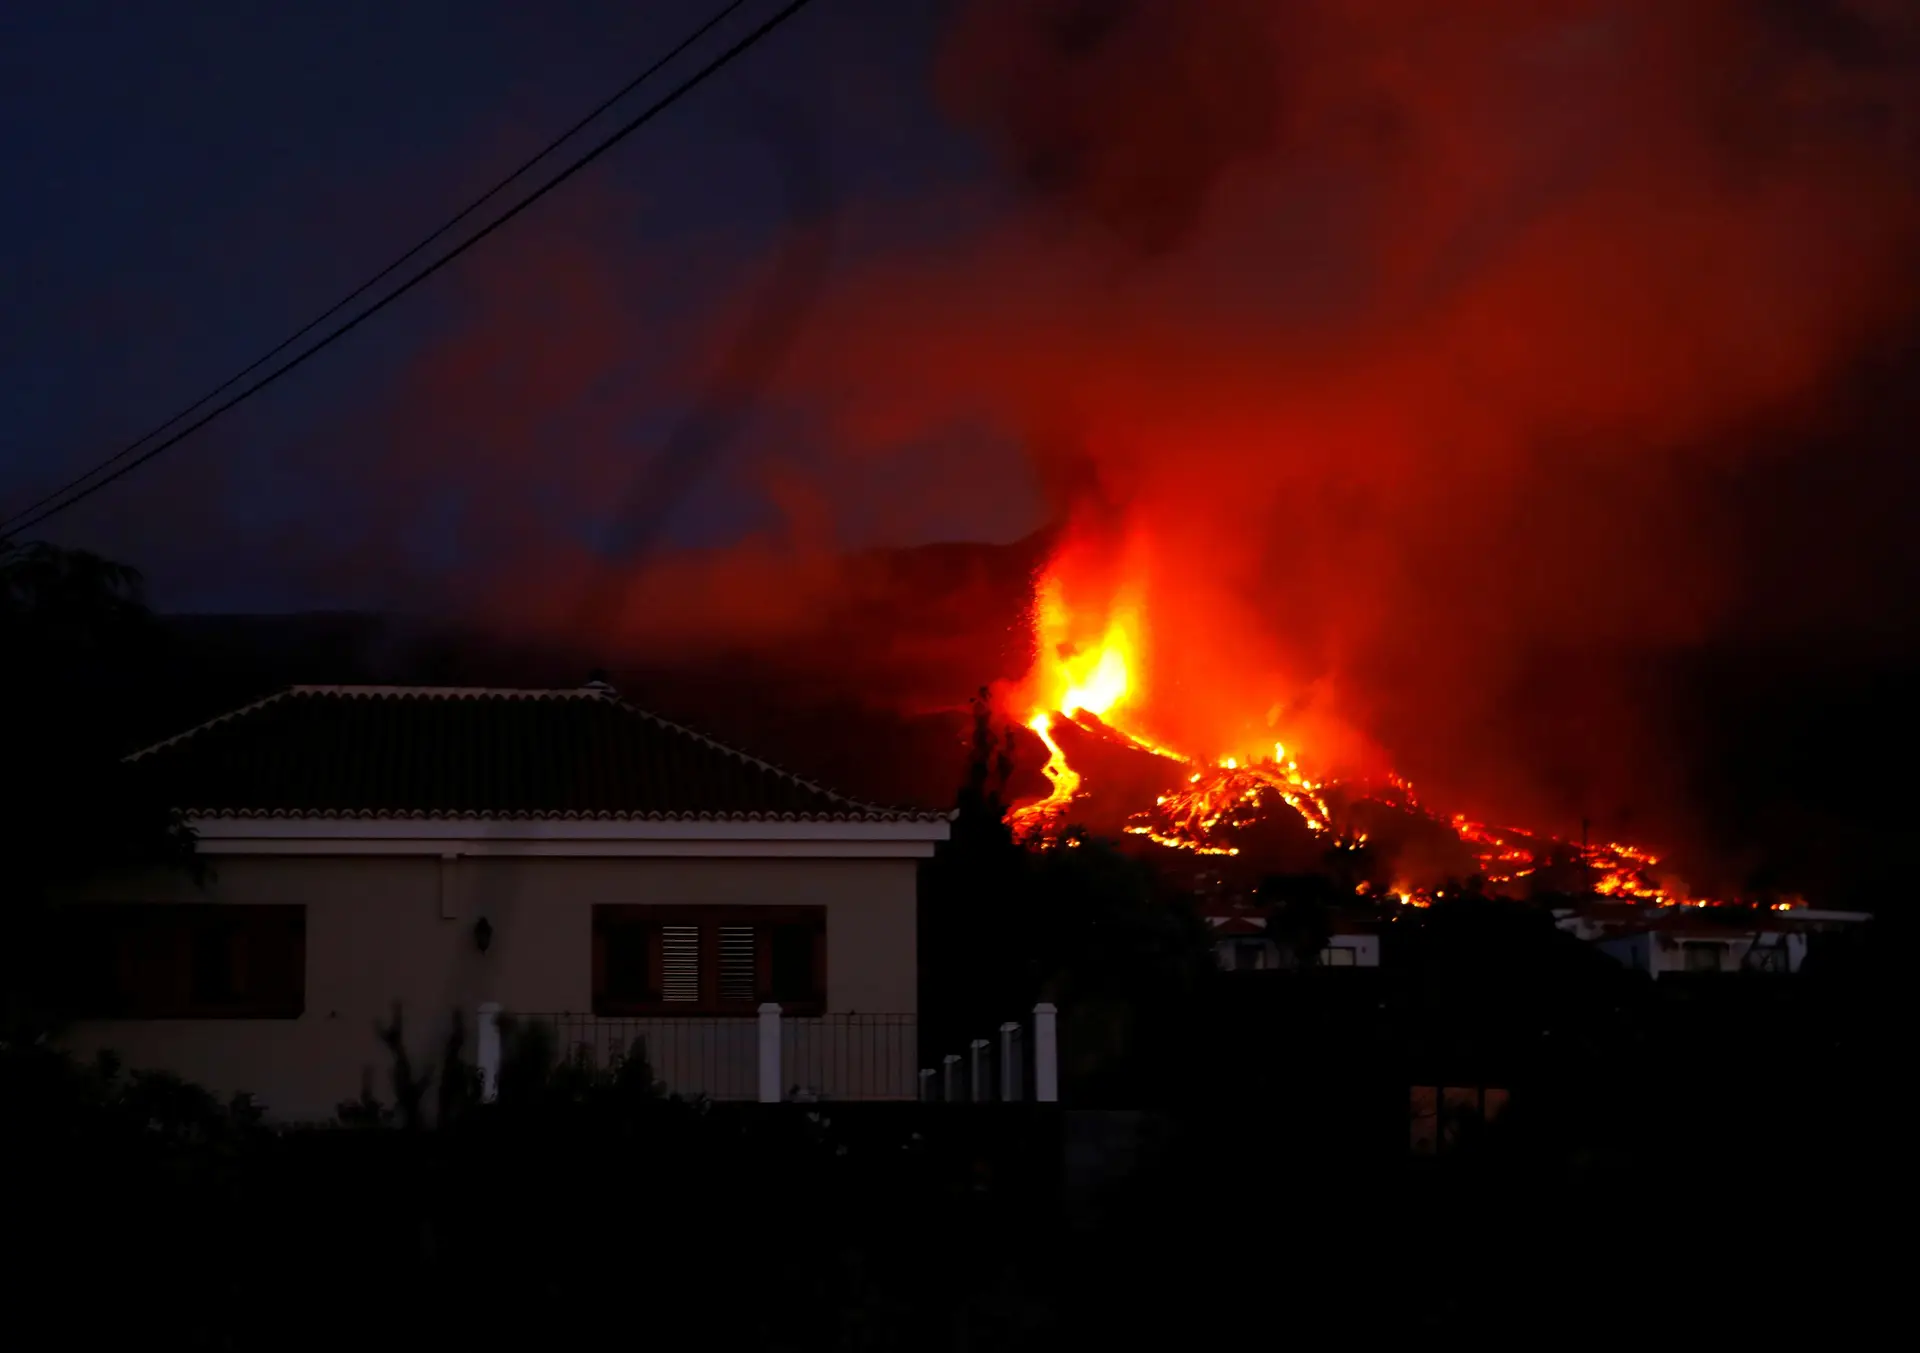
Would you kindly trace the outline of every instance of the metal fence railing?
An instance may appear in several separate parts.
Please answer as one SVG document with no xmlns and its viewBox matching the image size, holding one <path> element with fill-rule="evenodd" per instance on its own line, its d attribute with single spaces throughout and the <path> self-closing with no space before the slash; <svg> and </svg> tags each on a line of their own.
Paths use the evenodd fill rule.
<svg viewBox="0 0 1920 1353">
<path fill-rule="evenodd" d="M 655 1081 L 672 1094 L 717 1100 L 936 1101 L 959 1103 L 1054 1102 L 1058 1100 L 1058 1055 L 1054 1007 L 1036 1006 L 1031 1027 L 1014 1021 L 954 1052 L 921 1049 L 918 1018 L 911 1014 L 839 1014 L 788 1018 L 772 1003 L 745 1017 L 610 1017 L 570 1012 L 513 1014 L 490 1002 L 479 1009 L 479 1068 L 486 1097 L 497 1094 L 510 1031 L 539 1030 L 550 1036 L 557 1060 L 606 1072 L 634 1057 L 644 1057 Z"/>
<path fill-rule="evenodd" d="M 918 1051 L 918 1021 L 914 1015 L 884 1014 L 849 1014 L 781 1020 L 781 1085 L 784 1096 L 833 1100 L 911 1100 L 916 1096 Z"/>
<path fill-rule="evenodd" d="M 662 1018 L 606 1017 L 572 1013 L 519 1015 L 520 1022 L 544 1026 L 553 1036 L 557 1056 L 564 1061 L 577 1061 L 598 1070 L 610 1070 L 623 1059 L 644 1055 L 655 1077 L 670 1093 L 721 1100 L 754 1100 L 758 1092 L 758 1043 L 754 1019 L 691 1017 Z"/>
<path fill-rule="evenodd" d="M 771 1097 L 828 1100 L 912 1100 L 916 1093 L 918 1021 L 912 1014 L 845 1014 L 798 1018 L 734 1017 L 606 1017 L 564 1012 L 511 1016 L 512 1023 L 541 1026 L 551 1034 L 557 1058 L 608 1071 L 625 1058 L 644 1055 L 656 1080 L 670 1093 L 726 1101 L 749 1101 Z"/>
</svg>

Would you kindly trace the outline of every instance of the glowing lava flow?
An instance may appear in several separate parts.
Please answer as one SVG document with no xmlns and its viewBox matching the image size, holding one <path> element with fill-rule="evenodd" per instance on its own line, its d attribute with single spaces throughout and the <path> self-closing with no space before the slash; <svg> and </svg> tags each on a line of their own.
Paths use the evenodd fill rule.
<svg viewBox="0 0 1920 1353">
<path fill-rule="evenodd" d="M 1016 827 L 1028 832 L 1043 831 L 1057 821 L 1079 790 L 1082 778 L 1069 764 L 1062 749 L 1051 734 L 1052 720 L 1050 715 L 1043 713 L 1034 716 L 1027 725 L 1041 739 L 1049 754 L 1042 771 L 1052 786 L 1047 798 L 1013 810 L 1012 814 Z"/>
<path fill-rule="evenodd" d="M 1059 579 L 1049 574 L 1037 587 L 1032 620 L 1043 660 L 1029 678 L 1037 705 L 1025 723 L 1041 740 L 1049 754 L 1043 770 L 1051 789 L 1045 799 L 1013 809 L 1009 816 L 1021 836 L 1044 835 L 1055 830 L 1083 783 L 1053 735 L 1054 719 L 1088 713 L 1103 719 L 1122 705 L 1130 692 L 1132 657 L 1139 645 L 1138 610 L 1118 606 L 1108 618 L 1098 642 L 1085 646 L 1075 643 L 1075 623 Z M 1157 748 L 1130 738 L 1143 749 L 1166 755 Z"/>
<path fill-rule="evenodd" d="M 1345 784 L 1306 775 L 1284 744 L 1274 743 L 1272 757 L 1196 759 L 1161 747 L 1123 727 L 1123 717 L 1140 697 L 1143 619 L 1139 606 L 1117 605 L 1091 627 L 1070 611 L 1059 579 L 1050 573 L 1036 587 L 1033 617 L 1037 651 L 1035 666 L 1021 686 L 1024 721 L 1046 747 L 1047 796 L 1009 811 L 1008 820 L 1021 839 L 1053 840 L 1067 824 L 1066 815 L 1086 785 L 1057 738 L 1064 722 L 1101 739 L 1173 761 L 1187 773 L 1146 808 L 1125 814 L 1125 831 L 1164 847 L 1206 855 L 1238 856 L 1237 834 L 1259 823 L 1273 806 L 1284 806 L 1313 833 L 1349 850 L 1367 844 L 1367 834 L 1342 821 L 1358 805 L 1383 806 L 1440 828 L 1458 841 L 1488 886 L 1510 889 L 1549 871 L 1575 880 L 1557 887 L 1619 900 L 1664 905 L 1708 903 L 1686 898 L 1654 875 L 1657 857 L 1621 842 L 1576 846 L 1548 834 L 1482 824 L 1459 815 L 1443 819 L 1421 804 L 1406 779 L 1390 773 L 1381 784 Z M 1359 883 L 1355 892 L 1422 906 L 1441 893 L 1383 877 Z"/>
<path fill-rule="evenodd" d="M 1249 826 L 1271 798 L 1288 807 L 1315 833 L 1332 833 L 1332 814 L 1319 784 L 1303 775 L 1283 744 L 1275 743 L 1273 759 L 1241 764 L 1237 758 L 1223 758 L 1213 770 L 1195 770 L 1184 785 L 1158 797 L 1153 810 L 1134 814 L 1125 830 L 1161 845 L 1206 854 L 1238 855 L 1238 847 L 1210 842 L 1223 821 L 1234 827 Z"/>
</svg>

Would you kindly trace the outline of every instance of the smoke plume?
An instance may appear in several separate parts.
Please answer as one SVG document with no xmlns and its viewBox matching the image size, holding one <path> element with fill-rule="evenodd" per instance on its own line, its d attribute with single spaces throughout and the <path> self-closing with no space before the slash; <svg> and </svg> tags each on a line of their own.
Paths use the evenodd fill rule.
<svg viewBox="0 0 1920 1353">
<path fill-rule="evenodd" d="M 1641 656 L 1695 647 L 1763 615 L 1789 633 L 1829 621 L 1828 589 L 1879 590 L 1840 527 L 1809 526 L 1806 567 L 1826 581 L 1772 606 L 1754 601 L 1779 542 L 1755 537 L 1757 488 L 1795 447 L 1838 419 L 1860 360 L 1912 318 L 1918 169 L 1913 12 L 1899 3 L 1726 0 L 1267 0 L 972 0 L 958 9 L 932 77 L 944 110 L 989 149 L 1011 189 L 950 204 L 968 228 L 843 270 L 773 392 L 819 419 L 840 457 L 819 482 L 872 475 L 957 425 L 995 425 L 1020 437 L 1065 529 L 1075 596 L 1098 608 L 1122 585 L 1140 593 L 1148 638 L 1148 721 L 1158 735 L 1198 751 L 1272 722 L 1347 764 L 1394 761 L 1417 778 L 1513 811 L 1679 813 L 1686 787 L 1659 781 L 1662 714 L 1632 674 Z"/>
<path fill-rule="evenodd" d="M 267 544 L 329 587 L 432 613 L 467 612 L 513 633 L 565 630 L 611 660 L 807 652 L 818 676 L 862 697 L 958 704 L 983 680 L 1020 676 L 1018 588 L 981 557 L 850 555 L 846 545 L 1056 529 L 1060 577 L 1095 626 L 1115 601 L 1140 608 L 1144 725 L 1160 741 L 1197 753 L 1278 735 L 1322 763 L 1406 772 L 1433 803 L 1565 829 L 1685 835 L 1702 758 L 1730 760 L 1675 692 L 1672 664 L 1711 651 L 1716 681 L 1752 686 L 1779 651 L 1897 648 L 1920 570 L 1907 526 L 1919 497 L 1903 439 L 1919 398 L 1919 25 L 1899 0 L 965 0 L 954 6 L 925 79 L 943 117 L 981 154 L 988 173 L 917 197 L 801 203 L 779 237 L 667 242 L 639 228 L 648 207 L 584 177 L 447 289 L 442 327 L 422 359 L 397 364 L 378 429 L 315 419 L 310 500 L 365 505 L 261 525 Z M 660 537 L 605 591 L 605 519 L 716 394 L 752 415 L 704 460 L 674 518 L 722 518 L 724 502 L 757 501 L 723 548 Z M 769 358 L 740 362 L 794 239 L 833 239 L 830 266 Z M 717 305 L 693 279 L 742 278 Z"/>
</svg>

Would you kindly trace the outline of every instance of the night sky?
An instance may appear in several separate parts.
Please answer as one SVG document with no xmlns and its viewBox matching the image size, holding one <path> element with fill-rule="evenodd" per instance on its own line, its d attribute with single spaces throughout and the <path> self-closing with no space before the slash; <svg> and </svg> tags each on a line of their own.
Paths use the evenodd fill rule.
<svg viewBox="0 0 1920 1353">
<path fill-rule="evenodd" d="M 0 313 L 0 395 L 7 429 L 0 497 L 11 511 L 94 463 L 239 368 L 351 289 L 696 27 L 716 6 L 679 0 L 534 6 L 487 3 L 271 7 L 214 1 L 163 8 L 109 4 L 11 7 L 0 21 L 0 132 L 9 148 L 10 208 L 0 226 L 8 267 Z M 453 471 L 496 450 L 410 393 L 447 334 L 508 307 L 516 329 L 498 367 L 523 369 L 561 345 L 595 344 L 586 400 L 621 385 L 590 437 L 570 422 L 566 391 L 525 388 L 513 468 L 470 466 L 516 498 L 569 478 L 585 462 L 639 457 L 677 415 L 673 394 L 656 388 L 677 327 L 732 285 L 784 224 L 769 120 L 817 146 L 835 204 L 881 201 L 977 173 L 980 155 L 934 114 L 926 92 L 936 7 L 921 0 L 836 0 L 815 7 L 464 260 L 248 406 L 58 523 L 53 535 L 139 562 L 162 604 L 174 609 L 279 609 L 390 604 L 393 568 L 424 559 L 436 575 L 461 562 L 452 521 L 475 486 L 454 472 L 396 505 L 390 477 L 401 462 Z M 671 521 L 678 541 L 723 541 L 761 523 L 765 496 L 719 463 Z M 848 536 L 887 535 L 882 501 L 845 506 Z M 925 522 L 933 536 L 1019 531 L 1028 521 Z M 582 148 L 669 84 L 662 78 L 570 145 Z M 588 503 L 562 503 L 584 540 L 604 527 Z M 602 290 L 599 333 L 581 334 L 581 295 Z M 780 440 L 802 458 L 806 439 L 786 430 Z"/>
</svg>

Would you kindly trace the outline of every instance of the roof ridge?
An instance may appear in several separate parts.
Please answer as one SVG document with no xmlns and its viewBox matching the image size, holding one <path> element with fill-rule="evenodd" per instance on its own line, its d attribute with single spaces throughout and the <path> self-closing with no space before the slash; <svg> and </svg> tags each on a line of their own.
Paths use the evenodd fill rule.
<svg viewBox="0 0 1920 1353">
<path fill-rule="evenodd" d="M 277 702 L 298 691 L 300 687 L 291 687 L 273 693 L 221 714 L 123 757 L 123 764 L 130 763 L 192 738 L 205 731 L 219 725 L 248 715 L 263 707 Z"/>
<path fill-rule="evenodd" d="M 863 813 L 891 814 L 899 810 L 857 800 L 721 741 L 697 730 L 625 701 L 612 692 L 590 692 L 632 713 L 650 720 L 661 727 L 703 743 L 710 747 L 823 796 L 832 802 Z"/>
<path fill-rule="evenodd" d="M 317 683 L 296 683 L 216 716 L 125 756 L 122 762 L 130 763 L 184 741 L 221 724 L 244 717 L 266 706 L 295 695 L 313 694 L 366 695 L 409 695 L 427 698 L 466 698 L 484 695 L 509 695 L 519 697 L 566 697 L 599 698 L 602 692 L 582 689 L 566 689 L 417 686 L 387 684 Z"/>
<path fill-rule="evenodd" d="M 475 824 L 507 822 L 615 822 L 638 821 L 677 822 L 824 822 L 875 819 L 891 821 L 951 821 L 951 812 L 938 810 L 882 809 L 828 813 L 793 810 L 556 810 L 472 811 L 428 809 L 371 809 L 239 808 L 201 805 L 181 807 L 180 812 L 187 817 L 245 820 L 368 821 L 426 821 Z"/>
<path fill-rule="evenodd" d="M 260 709 L 293 696 L 310 695 L 350 698 L 409 698 L 427 700 L 502 698 L 545 700 L 587 700 L 603 702 L 669 732 L 686 738 L 822 798 L 846 815 L 892 817 L 927 814 L 951 820 L 952 813 L 905 806 L 889 806 L 856 799 L 690 727 L 622 699 L 609 687 L 537 688 L 412 685 L 377 683 L 304 683 L 294 685 L 220 715 L 125 757 L 129 763 L 189 740 L 214 727 L 249 715 Z"/>
<path fill-rule="evenodd" d="M 292 685 L 285 693 L 355 696 L 390 696 L 429 699 L 459 699 L 492 696 L 541 699 L 600 698 L 605 692 L 587 687 L 562 688 L 416 685 L 382 683 L 317 683 Z"/>
</svg>

